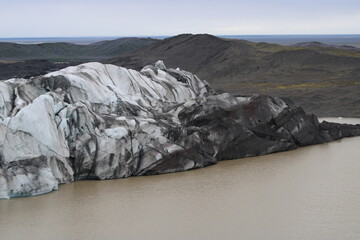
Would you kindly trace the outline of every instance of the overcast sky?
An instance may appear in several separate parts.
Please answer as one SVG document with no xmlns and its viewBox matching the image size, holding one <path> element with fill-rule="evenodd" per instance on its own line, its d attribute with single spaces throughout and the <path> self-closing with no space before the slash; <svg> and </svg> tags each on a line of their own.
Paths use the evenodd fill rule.
<svg viewBox="0 0 360 240">
<path fill-rule="evenodd" d="M 65 37 L 88 36 L 134 36 L 175 35 L 181 33 L 206 33 L 218 35 L 271 34 L 360 34 L 360 0 L 235 0 L 183 0 L 179 1 L 151 0 L 118 0 L 0 0 L 0 37 Z"/>
</svg>

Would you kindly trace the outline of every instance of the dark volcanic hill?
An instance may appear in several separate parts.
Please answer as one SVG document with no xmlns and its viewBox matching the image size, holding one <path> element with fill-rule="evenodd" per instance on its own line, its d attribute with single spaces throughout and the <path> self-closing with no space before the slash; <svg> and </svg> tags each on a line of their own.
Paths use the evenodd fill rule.
<svg viewBox="0 0 360 240">
<path fill-rule="evenodd" d="M 360 117 L 360 51 L 356 49 L 346 49 L 313 45 L 307 46 L 283 46 L 265 43 L 255 43 L 243 40 L 225 39 L 205 34 L 197 35 L 184 34 L 169 38 L 104 62 L 139 70 L 142 66 L 150 64 L 159 59 L 164 60 L 167 66 L 176 68 L 177 67 L 196 73 L 200 78 L 208 80 L 214 88 L 220 91 L 230 92 L 234 94 L 247 95 L 258 92 L 288 98 L 296 102 L 308 111 L 323 116 L 355 116 Z"/>
<path fill-rule="evenodd" d="M 260 93 L 278 96 L 292 100 L 309 112 L 322 116 L 337 116 L 360 117 L 360 49 L 334 46 L 315 42 L 303 43 L 293 46 L 284 46 L 266 43 L 255 43 L 243 40 L 225 39 L 205 34 L 195 35 L 183 34 L 162 40 L 144 38 L 125 38 L 109 41 L 104 41 L 88 45 L 80 45 L 65 43 L 54 43 L 27 45 L 22 45 L 10 43 L 0 43 L 0 79 L 6 79 L 14 77 L 28 77 L 47 73 L 67 66 L 90 61 L 100 61 L 139 70 L 145 65 L 152 64 L 160 59 L 165 61 L 166 65 L 173 68 L 179 67 L 197 74 L 200 78 L 208 80 L 217 91 L 243 95 Z M 45 59 L 40 61 L 27 59 Z"/>
</svg>

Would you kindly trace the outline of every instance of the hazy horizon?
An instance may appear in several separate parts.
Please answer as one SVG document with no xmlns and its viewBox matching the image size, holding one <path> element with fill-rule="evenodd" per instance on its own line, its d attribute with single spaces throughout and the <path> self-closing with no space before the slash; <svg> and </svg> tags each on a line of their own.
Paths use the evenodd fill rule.
<svg viewBox="0 0 360 240">
<path fill-rule="evenodd" d="M 266 42 L 278 44 L 283 45 L 290 45 L 302 42 L 320 42 L 328 44 L 337 45 L 347 45 L 356 47 L 360 48 L 360 34 L 326 34 L 316 35 L 295 34 L 291 35 L 214 35 L 222 38 L 236 39 L 240 39 L 255 42 Z M 113 40 L 125 37 L 135 37 L 163 39 L 173 36 L 81 36 L 79 37 L 32 37 L 20 38 L 22 37 L 14 38 L 0 38 L 0 42 L 9 42 L 21 44 L 30 44 L 49 43 L 64 42 L 78 44 L 89 44 L 102 41 Z"/>
<path fill-rule="evenodd" d="M 0 37 L 0 39 L 40 39 L 44 38 L 53 39 L 62 38 L 60 39 L 73 38 L 124 38 L 128 37 L 147 38 L 166 38 L 175 36 L 183 34 L 191 34 L 195 35 L 202 34 L 207 34 L 217 36 L 245 36 L 254 37 L 258 36 L 262 37 L 271 36 L 360 36 L 360 33 L 356 33 L 352 34 L 353 33 L 341 34 L 329 33 L 328 35 L 327 33 L 321 34 L 222 34 L 200 33 L 191 33 L 183 32 L 185 33 L 180 33 L 172 35 L 117 35 L 93 35 L 85 36 L 87 35 L 60 36 L 62 35 L 54 36 L 29 36 L 23 37 L 25 36 L 11 37 Z"/>
</svg>

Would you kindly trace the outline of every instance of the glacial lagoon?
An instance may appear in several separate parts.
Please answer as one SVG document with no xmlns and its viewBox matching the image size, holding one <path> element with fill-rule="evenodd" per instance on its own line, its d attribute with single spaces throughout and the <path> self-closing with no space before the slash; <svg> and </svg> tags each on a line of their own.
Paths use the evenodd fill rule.
<svg viewBox="0 0 360 240">
<path fill-rule="evenodd" d="M 292 151 L 223 162 L 210 167 L 184 172 L 161 175 L 102 181 L 82 181 L 60 186 L 59 190 L 52 193 L 34 197 L 0 200 L 0 239 L 44 239 L 49 240 L 80 239 L 154 239 L 158 240 L 187 239 L 205 240 L 218 239 L 242 239 L 255 240 L 272 239 L 277 240 L 304 239 L 351 240 L 360 238 L 360 137 L 353 137 L 330 143 L 306 147 Z M 351 123 L 360 123 L 360 119 L 326 119 Z"/>
</svg>

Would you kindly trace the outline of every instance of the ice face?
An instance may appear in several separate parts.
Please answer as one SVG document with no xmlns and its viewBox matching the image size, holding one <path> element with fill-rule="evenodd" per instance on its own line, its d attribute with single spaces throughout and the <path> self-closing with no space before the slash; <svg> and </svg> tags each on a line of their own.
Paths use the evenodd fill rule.
<svg viewBox="0 0 360 240">
<path fill-rule="evenodd" d="M 207 166 L 221 160 L 252 156 L 292 149 L 302 146 L 319 143 L 342 137 L 360 134 L 360 126 L 320 124 L 315 116 L 306 115 L 303 111 L 295 106 L 290 106 L 278 98 L 258 95 L 251 97 L 236 97 L 229 94 L 216 94 L 206 81 L 201 80 L 191 73 L 177 69 L 167 69 L 163 62 L 159 61 L 153 66 L 146 66 L 140 72 L 115 66 L 96 63 L 89 63 L 67 68 L 41 76 L 28 79 L 12 79 L 0 83 L 0 198 L 37 195 L 55 190 L 62 183 L 67 183 L 80 179 L 107 179 L 181 171 Z"/>
</svg>

